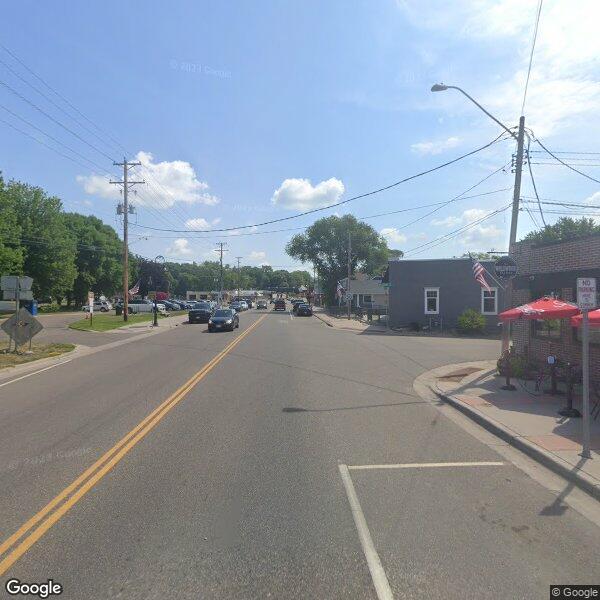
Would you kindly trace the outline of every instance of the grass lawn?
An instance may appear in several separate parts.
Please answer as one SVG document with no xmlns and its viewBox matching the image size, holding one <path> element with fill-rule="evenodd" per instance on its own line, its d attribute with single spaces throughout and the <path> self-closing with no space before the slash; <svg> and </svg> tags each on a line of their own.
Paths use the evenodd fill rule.
<svg viewBox="0 0 600 600">
<path fill-rule="evenodd" d="M 71 351 L 75 348 L 75 344 L 68 344 L 57 343 L 41 345 L 32 344 L 32 354 L 22 354 L 8 353 L 4 351 L 0 351 L 0 369 L 30 362 L 44 358 L 57 356 Z M 28 345 L 21 346 L 21 352 L 27 351 Z"/>
<path fill-rule="evenodd" d="M 130 315 L 127 322 L 123 321 L 123 317 L 114 315 L 99 313 L 95 313 L 93 317 L 93 327 L 89 319 L 82 319 L 69 324 L 69 328 L 84 331 L 106 331 L 126 326 L 152 321 L 153 317 L 152 313 L 147 313 Z M 175 311 L 168 314 L 171 315 L 183 314 L 187 311 Z M 159 319 L 163 319 L 166 317 L 159 315 Z"/>
</svg>

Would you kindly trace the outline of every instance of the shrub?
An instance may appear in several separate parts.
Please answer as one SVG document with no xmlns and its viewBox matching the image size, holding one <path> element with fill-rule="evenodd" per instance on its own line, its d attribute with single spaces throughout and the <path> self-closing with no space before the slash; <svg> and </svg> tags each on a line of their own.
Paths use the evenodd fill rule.
<svg viewBox="0 0 600 600">
<path fill-rule="evenodd" d="M 517 355 L 511 352 L 510 356 L 511 376 L 516 378 L 523 379 L 529 370 L 529 364 L 525 356 L 521 355 Z M 498 359 L 497 364 L 498 373 L 504 377 L 506 374 L 506 358 L 505 355 Z"/>
<path fill-rule="evenodd" d="M 473 309 L 467 309 L 458 317 L 457 326 L 460 333 L 467 334 L 482 333 L 485 328 L 485 317 Z"/>
<path fill-rule="evenodd" d="M 43 305 L 38 307 L 38 311 L 41 313 L 50 313 L 59 312 L 60 310 L 60 305 L 57 303 L 51 303 L 53 304 L 49 304 Z"/>
</svg>

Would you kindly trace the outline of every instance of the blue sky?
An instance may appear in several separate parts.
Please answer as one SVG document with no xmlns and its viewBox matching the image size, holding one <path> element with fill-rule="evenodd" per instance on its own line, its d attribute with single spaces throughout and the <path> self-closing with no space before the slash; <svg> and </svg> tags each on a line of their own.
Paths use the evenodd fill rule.
<svg viewBox="0 0 600 600">
<path fill-rule="evenodd" d="M 66 209 L 95 215 L 118 228 L 114 209 L 119 194 L 98 166 L 119 177 L 109 158 L 122 159 L 123 149 L 144 163 L 135 176 L 145 177 L 149 185 L 138 187 L 136 224 L 131 229 L 131 251 L 181 260 L 207 260 L 217 241 L 228 241 L 229 257 L 242 256 L 243 264 L 297 265 L 283 251 L 294 231 L 246 236 L 196 231 L 245 225 L 285 217 L 372 190 L 446 161 L 490 141 L 502 131 L 457 92 L 430 93 L 431 84 L 440 81 L 461 86 L 510 126 L 518 123 L 537 0 L 459 0 L 455 2 L 403 0 L 271 2 L 105 2 L 23 2 L 6 5 L 0 27 L 2 44 L 72 103 L 93 125 L 36 80 L 2 48 L 0 60 L 55 101 L 62 111 L 0 64 L 0 79 L 79 136 L 74 136 L 0 84 L 0 101 L 0 119 L 81 161 L 14 115 L 18 115 L 95 163 L 75 164 L 1 122 L 0 168 L 5 176 L 39 185 L 62 199 Z M 545 0 L 525 111 L 528 126 L 553 150 L 599 152 L 598 131 L 600 41 L 595 30 L 600 8 L 593 0 L 574 3 Z M 512 174 L 508 167 L 469 193 L 505 191 L 458 201 L 406 228 L 406 224 L 431 210 L 424 209 L 367 220 L 396 248 L 413 251 L 406 256 L 421 258 L 459 255 L 466 251 L 505 249 L 510 216 L 505 212 L 475 223 L 511 201 Z M 460 163 L 377 195 L 338 208 L 360 217 L 450 200 L 509 161 L 515 145 L 507 140 Z M 540 196 L 560 201 L 600 204 L 600 186 L 556 165 L 533 165 Z M 310 225 L 317 217 L 337 213 L 332 210 L 244 232 L 254 233 Z M 464 234 L 441 243 L 422 246 L 467 224 Z M 529 214 L 520 212 L 519 237 L 534 226 Z M 522 196 L 533 196 L 530 178 L 525 175 Z M 184 230 L 184 233 L 151 231 L 138 225 Z M 599 168 L 584 168 L 598 178 Z M 546 214 L 549 223 L 559 216 Z"/>
</svg>

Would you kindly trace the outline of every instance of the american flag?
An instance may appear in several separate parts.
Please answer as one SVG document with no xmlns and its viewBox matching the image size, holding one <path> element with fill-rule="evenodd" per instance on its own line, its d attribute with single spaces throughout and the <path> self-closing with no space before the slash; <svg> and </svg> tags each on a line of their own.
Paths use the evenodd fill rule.
<svg viewBox="0 0 600 600">
<path fill-rule="evenodd" d="M 484 267 L 479 262 L 471 257 L 472 263 L 473 275 L 475 279 L 480 285 L 483 288 L 490 293 L 491 290 L 486 280 L 484 275 L 485 271 Z"/>
<path fill-rule="evenodd" d="M 138 293 L 139 292 L 140 284 L 140 280 L 138 280 L 138 281 L 128 292 L 129 296 L 132 296 Z"/>
<path fill-rule="evenodd" d="M 336 293 L 336 297 L 337 296 L 340 300 L 344 292 L 344 288 L 339 280 L 337 283 Z"/>
</svg>

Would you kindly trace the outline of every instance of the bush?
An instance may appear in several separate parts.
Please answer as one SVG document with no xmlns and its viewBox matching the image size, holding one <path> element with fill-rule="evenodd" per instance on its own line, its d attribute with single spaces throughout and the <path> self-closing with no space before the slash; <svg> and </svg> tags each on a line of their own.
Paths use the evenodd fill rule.
<svg viewBox="0 0 600 600">
<path fill-rule="evenodd" d="M 60 305 L 57 303 L 51 303 L 53 304 L 49 304 L 43 305 L 38 307 L 38 311 L 41 313 L 52 313 L 59 312 L 60 310 Z"/>
<path fill-rule="evenodd" d="M 421 331 L 422 327 L 421 327 L 420 323 L 416 322 L 411 322 L 409 325 L 409 330 L 412 331 L 417 332 Z"/>
<path fill-rule="evenodd" d="M 482 333 L 485 328 L 485 317 L 473 309 L 467 309 L 458 317 L 457 326 L 460 333 L 467 334 Z"/>
<path fill-rule="evenodd" d="M 510 356 L 511 376 L 522 380 L 530 369 L 529 364 L 525 356 L 521 355 L 517 355 L 511 352 Z M 498 373 L 504 377 L 506 374 L 506 355 L 504 355 L 498 359 L 497 364 Z"/>
</svg>

